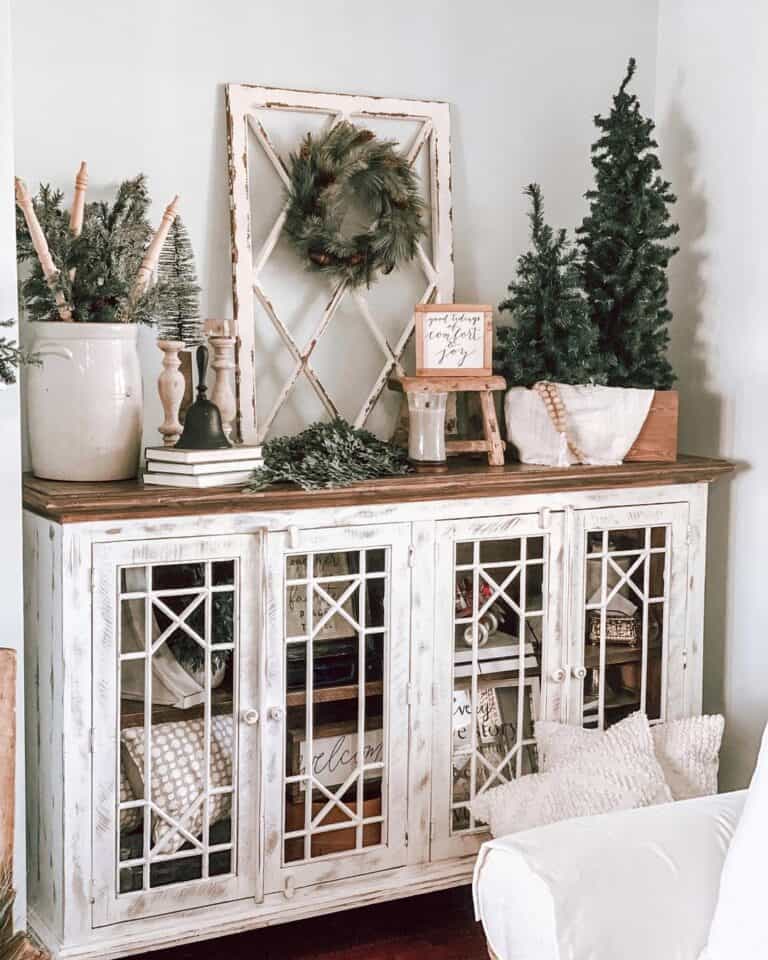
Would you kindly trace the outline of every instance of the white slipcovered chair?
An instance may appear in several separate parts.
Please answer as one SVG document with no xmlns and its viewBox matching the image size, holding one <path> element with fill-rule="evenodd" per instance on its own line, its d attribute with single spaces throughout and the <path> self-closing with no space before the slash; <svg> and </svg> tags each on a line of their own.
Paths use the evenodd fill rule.
<svg viewBox="0 0 768 960">
<path fill-rule="evenodd" d="M 766 873 L 768 858 L 768 730 L 750 790 L 564 821 L 487 842 L 481 849 L 475 870 L 474 889 L 476 913 L 484 926 L 490 954 L 496 960 L 768 960 L 768 911 Z"/>
</svg>

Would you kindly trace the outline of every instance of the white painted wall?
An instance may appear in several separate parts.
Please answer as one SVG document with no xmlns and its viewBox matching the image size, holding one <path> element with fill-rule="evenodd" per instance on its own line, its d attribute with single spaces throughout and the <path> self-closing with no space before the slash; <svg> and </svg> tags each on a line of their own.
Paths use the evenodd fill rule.
<svg viewBox="0 0 768 960">
<path fill-rule="evenodd" d="M 712 491 L 706 622 L 705 709 L 725 712 L 727 720 L 721 783 L 726 789 L 745 785 L 751 773 L 762 728 L 768 719 L 768 596 L 765 555 L 768 538 L 768 430 L 766 426 L 768 331 L 768 242 L 765 231 L 768 220 L 768 112 L 764 103 L 768 79 L 768 8 L 763 2 L 728 4 L 721 0 L 660 0 L 656 113 L 665 171 L 679 197 L 680 245 L 682 250 L 671 266 L 672 306 L 675 315 L 672 359 L 680 378 L 682 449 L 733 458 L 741 465 L 735 479 L 718 484 Z"/>
<path fill-rule="evenodd" d="M 0 646 L 12 648 L 20 652 L 17 661 L 17 718 L 23 718 L 22 599 L 22 584 L 20 456 L 19 387 L 3 389 L 0 385 L 0 533 L 2 537 L 2 560 L 0 564 Z M 5 320 L 16 316 L 15 218 L 13 192 L 13 115 L 12 110 L 10 10 L 8 0 L 0 0 L 0 319 Z M 16 920 L 18 926 L 23 925 L 26 911 L 23 722 L 18 727 L 16 766 L 16 829 L 14 873 L 17 891 Z M 2 330 L 3 334 L 15 336 L 16 330 Z"/>
<path fill-rule="evenodd" d="M 215 4 L 205 0 L 136 0 L 132 3 L 54 2 L 48 0 L 13 0 L 17 171 L 34 187 L 44 178 L 71 192 L 73 175 L 81 158 L 89 161 L 93 194 L 140 170 L 147 172 L 158 218 L 163 204 L 178 190 L 198 260 L 205 316 L 231 316 L 226 159 L 222 84 L 227 81 L 447 100 L 453 105 L 453 175 L 457 296 L 462 300 L 499 303 L 528 235 L 522 188 L 533 179 L 542 182 L 548 212 L 555 222 L 573 227 L 583 216 L 582 194 L 590 182 L 589 146 L 594 136 L 592 114 L 608 107 L 629 55 L 636 55 L 640 68 L 636 86 L 645 105 L 653 103 L 657 6 L 656 0 L 583 0 L 578 4 L 547 0 L 532 4 L 518 0 L 395 0 L 379 5 L 331 0 L 284 3 L 237 0 Z M 148 437 L 160 420 L 155 388 L 158 354 L 148 341 L 145 352 Z M 343 337 L 343 323 L 333 331 Z"/>
</svg>

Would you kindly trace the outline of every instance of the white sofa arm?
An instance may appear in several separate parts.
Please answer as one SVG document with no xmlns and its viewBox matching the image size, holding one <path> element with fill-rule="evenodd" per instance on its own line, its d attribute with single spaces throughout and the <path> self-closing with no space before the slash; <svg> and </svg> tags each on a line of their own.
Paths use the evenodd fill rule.
<svg viewBox="0 0 768 960">
<path fill-rule="evenodd" d="M 491 841 L 482 846 L 475 869 L 474 888 L 476 914 L 483 923 L 489 946 L 499 960 L 696 960 L 705 945 L 717 897 L 722 865 L 747 794 L 740 792 L 561 822 Z"/>
</svg>

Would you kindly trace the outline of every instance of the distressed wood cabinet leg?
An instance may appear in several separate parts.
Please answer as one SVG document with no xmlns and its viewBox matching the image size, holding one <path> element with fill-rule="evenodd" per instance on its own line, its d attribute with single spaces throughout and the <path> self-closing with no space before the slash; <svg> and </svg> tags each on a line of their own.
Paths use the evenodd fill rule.
<svg viewBox="0 0 768 960">
<path fill-rule="evenodd" d="M 493 393 L 488 391 L 479 393 L 484 429 L 485 438 L 489 446 L 488 453 L 489 465 L 500 466 L 504 464 L 504 444 L 501 438 L 494 401 Z"/>
</svg>

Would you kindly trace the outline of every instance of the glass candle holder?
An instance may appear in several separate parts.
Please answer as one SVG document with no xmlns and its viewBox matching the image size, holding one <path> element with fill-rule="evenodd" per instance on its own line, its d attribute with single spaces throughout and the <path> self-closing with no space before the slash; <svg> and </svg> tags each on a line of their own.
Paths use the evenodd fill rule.
<svg viewBox="0 0 768 960">
<path fill-rule="evenodd" d="M 446 463 L 445 426 L 447 392 L 408 392 L 409 421 L 409 459 L 415 463 L 434 464 Z"/>
</svg>

